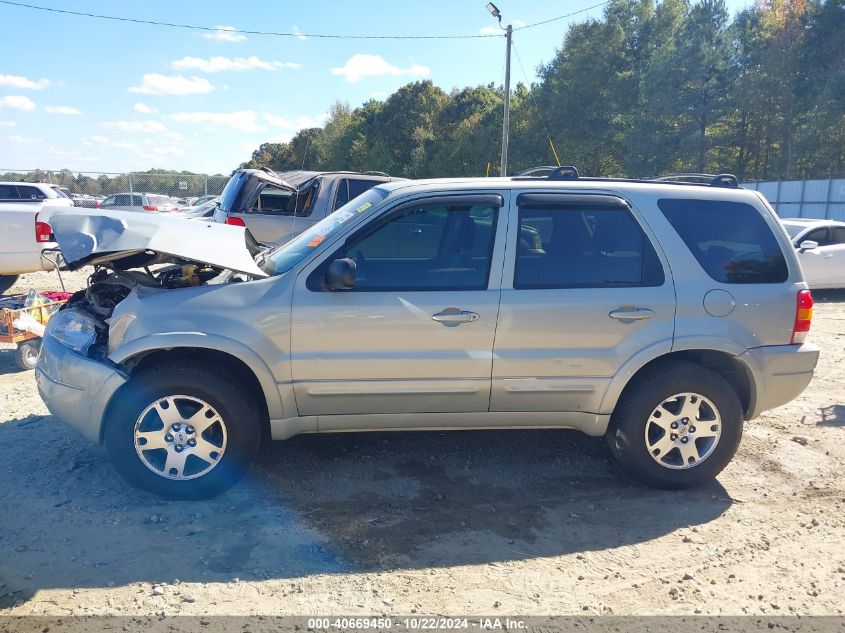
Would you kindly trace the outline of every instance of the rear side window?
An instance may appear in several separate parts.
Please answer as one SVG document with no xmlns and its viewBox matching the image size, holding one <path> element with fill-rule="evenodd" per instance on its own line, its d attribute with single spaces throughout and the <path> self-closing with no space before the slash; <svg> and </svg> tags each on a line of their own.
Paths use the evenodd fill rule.
<svg viewBox="0 0 845 633">
<path fill-rule="evenodd" d="M 832 239 L 832 244 L 839 245 L 845 244 L 845 227 L 832 227 L 833 238 Z"/>
<path fill-rule="evenodd" d="M 652 245 L 628 210 L 620 206 L 610 207 L 549 204 L 519 208 L 519 239 L 513 287 L 520 289 L 545 288 L 592 288 L 646 286 L 659 286 L 665 281 L 662 266 Z"/>
<path fill-rule="evenodd" d="M 5 200 L 19 200 L 20 198 L 17 189 L 14 185 L 6 185 L 0 184 L 0 199 Z"/>
<path fill-rule="evenodd" d="M 18 185 L 17 188 L 21 199 L 26 200 L 35 200 L 46 199 L 47 195 L 36 187 L 28 186 L 24 186 Z"/>
<path fill-rule="evenodd" d="M 773 233 L 758 210 L 746 203 L 724 201 L 681 199 L 660 199 L 657 205 L 710 277 L 721 283 L 736 284 L 781 283 L 788 279 L 788 268 L 782 251 Z"/>
</svg>

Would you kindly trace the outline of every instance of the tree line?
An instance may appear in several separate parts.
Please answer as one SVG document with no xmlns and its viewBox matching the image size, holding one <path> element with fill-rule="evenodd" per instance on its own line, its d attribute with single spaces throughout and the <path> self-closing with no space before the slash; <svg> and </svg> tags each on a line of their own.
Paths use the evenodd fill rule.
<svg viewBox="0 0 845 633">
<path fill-rule="evenodd" d="M 230 176 L 197 174 L 191 172 L 160 169 L 152 169 L 142 172 L 132 172 L 130 185 L 130 174 L 99 174 L 95 176 L 66 169 L 51 171 L 37 169 L 29 172 L 16 172 L 0 173 L 0 181 L 11 182 L 18 181 L 50 183 L 68 188 L 73 193 L 80 193 L 92 195 L 105 195 L 130 192 L 158 193 L 171 196 L 201 196 L 207 193 L 220 193 Z M 187 183 L 187 189 L 180 189 L 181 182 Z"/>
<path fill-rule="evenodd" d="M 512 94 L 509 160 L 511 171 L 555 162 L 555 150 L 562 164 L 576 165 L 584 175 L 638 177 L 676 172 L 734 173 L 742 180 L 825 178 L 845 175 L 845 0 L 761 0 L 731 18 L 723 0 L 611 0 L 601 18 L 570 25 L 552 59 L 538 69 L 539 80 L 531 85 L 518 84 Z M 244 166 L 276 169 L 377 170 L 412 178 L 498 174 L 503 88 L 491 84 L 443 91 L 428 80 L 403 85 L 385 100 L 371 100 L 354 109 L 344 103 L 335 103 L 324 126 L 300 130 L 288 143 L 263 143 Z"/>
</svg>

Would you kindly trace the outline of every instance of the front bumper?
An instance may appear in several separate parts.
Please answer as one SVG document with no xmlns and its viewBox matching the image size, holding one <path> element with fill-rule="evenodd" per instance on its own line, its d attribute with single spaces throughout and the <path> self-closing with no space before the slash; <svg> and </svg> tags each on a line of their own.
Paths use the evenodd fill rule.
<svg viewBox="0 0 845 633">
<path fill-rule="evenodd" d="M 105 364 L 83 357 L 64 346 L 48 335 L 43 340 L 36 370 L 36 380 L 41 397 L 52 415 L 58 420 L 76 428 L 87 438 L 98 442 L 105 413 L 112 396 L 129 379 L 126 375 Z"/>
<path fill-rule="evenodd" d="M 812 379 L 820 351 L 818 346 L 809 342 L 799 345 L 766 346 L 750 349 L 739 357 L 750 367 L 754 375 L 755 391 L 752 411 L 748 414 L 749 419 L 759 416 L 762 412 L 790 402 L 802 393 Z"/>
</svg>

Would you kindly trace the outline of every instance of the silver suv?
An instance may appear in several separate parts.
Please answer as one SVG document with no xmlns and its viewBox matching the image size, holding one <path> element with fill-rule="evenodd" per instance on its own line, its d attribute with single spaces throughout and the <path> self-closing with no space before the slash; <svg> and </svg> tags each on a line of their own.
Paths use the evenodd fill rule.
<svg viewBox="0 0 845 633">
<path fill-rule="evenodd" d="M 38 389 L 54 416 L 106 445 L 116 468 L 131 482 L 167 497 L 206 497 L 229 487 L 247 468 L 265 431 L 277 441 L 312 432 L 496 428 L 567 428 L 606 438 L 614 455 L 639 480 L 658 487 L 685 488 L 712 479 L 729 463 L 739 444 L 744 421 L 796 398 L 811 380 L 820 349 L 806 340 L 813 303 L 790 241 L 765 198 L 725 175 L 705 184 L 581 178 L 563 167 L 544 178 L 466 179 L 392 182 L 373 188 L 281 247 L 260 252 L 243 229 L 208 222 L 202 230 L 183 231 L 184 219 L 123 214 L 120 218 L 67 213 L 47 217 L 71 267 L 96 263 L 90 286 L 49 322 L 37 369 Z"/>
</svg>

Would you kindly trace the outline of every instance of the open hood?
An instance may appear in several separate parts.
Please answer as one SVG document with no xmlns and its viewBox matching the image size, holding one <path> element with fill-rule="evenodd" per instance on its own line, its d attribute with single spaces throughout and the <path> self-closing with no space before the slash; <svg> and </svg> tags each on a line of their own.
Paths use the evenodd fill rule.
<svg viewBox="0 0 845 633">
<path fill-rule="evenodd" d="M 253 262 L 257 244 L 245 228 L 176 217 L 136 212 L 103 211 L 95 209 L 45 209 L 39 215 L 39 220 L 49 222 L 68 268 L 74 270 L 85 265 L 101 264 L 120 270 L 136 268 L 156 263 L 189 261 L 259 277 L 268 276 Z"/>
</svg>

